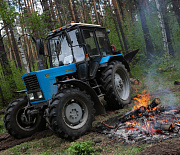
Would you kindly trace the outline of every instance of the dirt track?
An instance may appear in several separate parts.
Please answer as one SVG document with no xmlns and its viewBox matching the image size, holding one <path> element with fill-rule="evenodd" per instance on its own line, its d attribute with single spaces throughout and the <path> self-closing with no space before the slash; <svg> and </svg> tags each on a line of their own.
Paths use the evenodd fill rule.
<svg viewBox="0 0 180 155">
<path fill-rule="evenodd" d="M 46 130 L 36 133 L 30 137 L 22 139 L 16 139 L 11 136 L 6 132 L 2 134 L 0 134 L 0 151 L 3 150 L 7 149 L 20 144 L 25 142 L 30 141 L 34 139 L 40 139 L 42 138 L 51 136 L 53 133 L 49 130 Z"/>
</svg>

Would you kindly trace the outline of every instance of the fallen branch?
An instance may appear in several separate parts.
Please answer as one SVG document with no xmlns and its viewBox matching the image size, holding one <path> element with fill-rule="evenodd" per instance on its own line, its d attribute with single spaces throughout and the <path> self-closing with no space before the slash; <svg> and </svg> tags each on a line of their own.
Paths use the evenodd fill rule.
<svg viewBox="0 0 180 155">
<path fill-rule="evenodd" d="M 171 65 L 173 66 L 170 66 L 164 69 L 160 68 L 157 69 L 161 72 L 165 72 L 175 67 L 175 65 Z"/>
<path fill-rule="evenodd" d="M 102 124 L 109 128 L 114 129 L 115 129 L 115 127 L 107 125 L 107 124 L 102 121 L 101 122 Z"/>
</svg>

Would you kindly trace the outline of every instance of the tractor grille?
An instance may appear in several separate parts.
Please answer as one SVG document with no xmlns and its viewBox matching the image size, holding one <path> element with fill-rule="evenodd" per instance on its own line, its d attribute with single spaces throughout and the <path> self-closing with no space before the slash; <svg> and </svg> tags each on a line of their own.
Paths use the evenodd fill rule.
<svg viewBox="0 0 180 155">
<path fill-rule="evenodd" d="M 37 77 L 34 73 L 34 75 L 31 75 L 23 78 L 27 89 L 28 91 L 33 90 L 40 89 L 39 83 L 37 79 Z"/>
</svg>

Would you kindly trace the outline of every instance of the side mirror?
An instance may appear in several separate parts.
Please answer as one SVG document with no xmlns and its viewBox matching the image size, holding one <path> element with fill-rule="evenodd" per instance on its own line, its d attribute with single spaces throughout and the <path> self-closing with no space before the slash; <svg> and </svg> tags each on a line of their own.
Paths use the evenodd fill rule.
<svg viewBox="0 0 180 155">
<path fill-rule="evenodd" d="M 36 45 L 37 53 L 41 55 L 44 55 L 44 44 L 42 39 L 37 39 L 36 41 Z"/>
<path fill-rule="evenodd" d="M 67 41 L 70 46 L 72 46 L 72 42 L 70 37 L 67 31 L 64 31 L 66 38 Z"/>
<path fill-rule="evenodd" d="M 108 35 L 110 32 L 110 30 L 105 31 L 107 32 Z"/>
</svg>

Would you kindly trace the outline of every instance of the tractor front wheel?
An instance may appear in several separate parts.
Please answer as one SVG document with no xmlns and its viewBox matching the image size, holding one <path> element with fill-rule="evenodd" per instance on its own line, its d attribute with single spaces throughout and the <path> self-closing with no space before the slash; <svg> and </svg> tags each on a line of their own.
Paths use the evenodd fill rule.
<svg viewBox="0 0 180 155">
<path fill-rule="evenodd" d="M 27 98 L 25 97 L 23 98 L 21 98 L 17 99 L 8 105 L 8 106 L 5 112 L 4 119 L 4 124 L 6 129 L 9 134 L 18 139 L 28 137 L 32 135 L 36 132 L 42 130 L 46 128 L 46 122 L 42 115 L 38 114 L 36 114 L 32 116 L 27 116 L 26 111 L 27 102 Z"/>
<path fill-rule="evenodd" d="M 94 120 L 94 115 L 95 111 L 93 107 L 94 103 L 92 102 L 91 97 L 87 95 L 85 91 L 80 91 L 79 89 L 75 88 L 68 88 L 63 90 L 55 96 L 52 102 L 49 107 L 49 117 L 50 127 L 55 134 L 59 137 L 68 139 L 72 140 L 82 135 L 88 130 L 91 128 L 93 120 Z"/>
<path fill-rule="evenodd" d="M 107 105 L 108 109 L 116 109 L 123 108 L 123 106 L 131 102 L 131 88 L 130 79 L 127 71 L 125 67 L 121 62 L 117 61 L 113 61 L 105 68 L 101 75 L 101 80 L 100 78 L 103 87 L 105 90 L 105 94 L 104 98 L 107 102 Z"/>
</svg>

